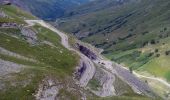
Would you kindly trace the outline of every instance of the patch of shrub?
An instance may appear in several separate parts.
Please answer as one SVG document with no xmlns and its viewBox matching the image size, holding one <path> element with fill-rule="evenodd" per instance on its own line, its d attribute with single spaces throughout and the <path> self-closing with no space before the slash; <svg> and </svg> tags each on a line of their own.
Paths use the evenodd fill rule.
<svg viewBox="0 0 170 100">
<path fill-rule="evenodd" d="M 141 34 L 144 35 L 150 32 L 146 31 Z"/>
<path fill-rule="evenodd" d="M 156 54 L 156 57 L 160 57 L 160 54 Z"/>
<path fill-rule="evenodd" d="M 156 44 L 156 42 L 153 38 L 150 43 L 152 44 Z"/>
<path fill-rule="evenodd" d="M 152 52 L 148 54 L 148 57 L 151 57 L 155 54 Z"/>
<path fill-rule="evenodd" d="M 159 49 L 155 49 L 155 53 L 159 52 Z"/>
<path fill-rule="evenodd" d="M 129 31 L 133 31 L 132 27 Z"/>
<path fill-rule="evenodd" d="M 111 43 L 114 45 L 118 44 L 114 41 Z"/>
<path fill-rule="evenodd" d="M 168 29 L 165 27 L 164 30 L 165 31 Z"/>
<path fill-rule="evenodd" d="M 142 45 L 143 47 L 147 45 L 148 43 L 148 41 L 145 41 Z"/>
<path fill-rule="evenodd" d="M 134 58 L 139 57 L 141 53 L 141 51 L 134 51 L 132 55 L 133 55 Z"/>
<path fill-rule="evenodd" d="M 161 34 L 160 33 L 159 38 L 163 38 L 163 35 Z"/>
<path fill-rule="evenodd" d="M 170 49 L 169 51 L 165 51 L 165 55 L 169 55 L 170 53 Z"/>
</svg>

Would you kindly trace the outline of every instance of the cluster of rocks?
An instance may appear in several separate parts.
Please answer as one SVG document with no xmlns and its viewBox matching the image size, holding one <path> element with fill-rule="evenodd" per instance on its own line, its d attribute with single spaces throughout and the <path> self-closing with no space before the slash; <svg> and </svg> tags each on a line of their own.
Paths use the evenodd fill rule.
<svg viewBox="0 0 170 100">
<path fill-rule="evenodd" d="M 0 22 L 0 28 L 18 28 L 18 27 L 17 23 L 11 22 Z"/>
<path fill-rule="evenodd" d="M 3 12 L 0 8 L 0 18 L 8 18 L 8 15 L 5 14 L 4 11 Z"/>
<path fill-rule="evenodd" d="M 149 85 L 143 82 L 134 75 L 127 70 L 121 67 L 122 66 L 115 63 L 114 66 L 115 71 L 116 69 L 117 75 L 118 76 L 132 87 L 133 91 L 139 94 L 144 94 L 150 97 L 156 97 L 156 96 L 152 91 L 150 87 L 148 86 Z"/>
<path fill-rule="evenodd" d="M 97 85 L 98 83 L 98 87 L 94 87 L 97 89 L 95 90 L 91 90 L 93 93 L 99 96 L 104 97 L 112 95 L 116 95 L 115 89 L 113 84 L 115 80 L 115 76 L 113 75 L 109 72 L 103 69 L 99 68 L 98 67 L 93 78 L 94 79 L 98 82 Z"/>
<path fill-rule="evenodd" d="M 95 73 L 94 78 L 100 82 L 100 85 L 105 84 L 103 83 L 107 81 L 107 76 L 106 72 L 102 69 L 97 69 Z"/>
<path fill-rule="evenodd" d="M 36 34 L 38 34 L 32 30 L 28 27 L 23 27 L 22 29 L 21 27 L 21 32 L 22 34 L 26 39 L 28 43 L 32 44 L 36 44 L 38 39 L 37 38 Z"/>
<path fill-rule="evenodd" d="M 83 61 L 80 61 L 79 67 L 77 69 L 74 74 L 75 79 L 79 80 L 82 76 L 84 72 L 85 71 L 87 66 L 86 65 Z"/>
<path fill-rule="evenodd" d="M 0 76 L 9 75 L 7 74 L 15 73 L 19 73 L 24 66 L 22 65 L 17 64 L 12 62 L 2 60 L 1 58 L 0 60 Z"/>
<path fill-rule="evenodd" d="M 90 59 L 92 60 L 96 60 L 97 58 L 96 54 L 91 51 L 91 50 L 84 46 L 77 43 L 77 46 L 80 52 L 82 53 Z"/>
<path fill-rule="evenodd" d="M 60 89 L 63 87 L 61 83 L 60 85 L 60 83 L 55 81 L 51 79 L 44 79 L 42 84 L 40 85 L 39 86 L 39 90 L 38 90 L 36 95 L 35 96 L 37 100 L 56 100 L 57 98 L 57 94 L 58 94 Z"/>
</svg>

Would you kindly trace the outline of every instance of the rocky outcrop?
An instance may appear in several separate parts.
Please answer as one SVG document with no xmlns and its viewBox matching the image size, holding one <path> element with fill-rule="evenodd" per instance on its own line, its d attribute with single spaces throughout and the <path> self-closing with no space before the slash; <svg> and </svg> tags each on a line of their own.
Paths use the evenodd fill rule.
<svg viewBox="0 0 170 100">
<path fill-rule="evenodd" d="M 91 63 L 91 60 L 82 54 L 81 53 L 82 57 L 75 73 L 75 77 L 74 78 L 80 82 L 77 83 L 81 86 L 79 87 L 86 87 L 89 81 L 91 80 L 95 73 L 96 68 L 95 67 L 93 63 L 92 61 Z"/>
<path fill-rule="evenodd" d="M 0 76 L 4 76 L 12 73 L 19 73 L 20 72 L 22 68 L 25 68 L 23 67 L 25 66 L 21 65 L 11 62 L 0 59 Z"/>
<path fill-rule="evenodd" d="M 29 42 L 31 44 L 36 44 L 37 42 L 37 34 L 36 36 L 37 33 L 32 30 L 28 27 L 23 27 L 22 29 L 21 27 L 21 32 L 24 37 L 26 38 L 27 42 Z"/>
<path fill-rule="evenodd" d="M 81 53 L 88 57 L 88 58 L 92 60 L 96 60 L 97 58 L 96 54 L 91 51 L 91 50 L 84 46 L 77 43 L 77 47 Z"/>
<path fill-rule="evenodd" d="M 11 22 L 6 22 L 2 23 L 1 21 L 0 26 L 0 28 L 18 28 L 18 27 L 17 23 Z"/>
<path fill-rule="evenodd" d="M 80 80 L 80 79 L 85 71 L 87 67 L 85 63 L 82 61 L 81 61 L 78 68 L 77 69 L 75 73 L 75 79 Z"/>
<path fill-rule="evenodd" d="M 148 85 L 149 84 L 147 84 L 143 82 L 129 71 L 123 68 L 122 66 L 115 63 L 114 66 L 115 71 L 116 69 L 117 76 L 118 76 L 131 87 L 132 87 L 133 91 L 139 94 L 143 94 L 148 96 L 151 97 L 155 97 L 156 96 Z"/>
<path fill-rule="evenodd" d="M 57 94 L 58 94 L 60 89 L 63 87 L 61 83 L 60 85 L 60 83 L 53 80 L 53 79 L 47 78 L 49 79 L 44 79 L 42 83 L 42 84 L 39 85 L 39 88 L 36 95 L 35 94 L 36 100 L 56 100 L 57 98 Z"/>
<path fill-rule="evenodd" d="M 3 12 L 0 8 L 0 18 L 7 18 L 8 17 L 4 12 L 4 10 Z"/>
<path fill-rule="evenodd" d="M 100 87 L 92 87 L 94 88 L 98 88 L 95 90 L 91 88 L 92 89 L 91 91 L 98 96 L 103 97 L 114 95 L 116 95 L 116 94 L 115 90 L 116 91 L 113 84 L 115 80 L 115 75 L 114 75 L 111 73 L 103 69 L 99 68 L 96 70 L 96 72 L 92 80 L 96 80 L 98 82 L 98 86 Z M 90 82 L 89 84 L 91 84 Z"/>
</svg>

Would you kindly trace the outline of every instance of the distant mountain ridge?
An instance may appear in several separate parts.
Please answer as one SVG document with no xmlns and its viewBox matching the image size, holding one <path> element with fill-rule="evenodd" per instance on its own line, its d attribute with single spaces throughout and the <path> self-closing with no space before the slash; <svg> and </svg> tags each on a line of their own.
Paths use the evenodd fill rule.
<svg viewBox="0 0 170 100">
<path fill-rule="evenodd" d="M 39 17 L 46 20 L 55 20 L 55 19 L 60 17 L 63 16 L 64 12 L 68 9 L 71 9 L 82 4 L 84 4 L 91 1 L 92 0 L 7 0 L 18 6 L 24 9 L 25 10 L 29 11 L 38 17 Z M 4 1 L 6 0 L 2 0 L 0 1 Z"/>
<path fill-rule="evenodd" d="M 105 1 L 101 0 L 94 0 L 91 2 L 89 2 L 80 6 L 76 7 L 73 9 L 68 10 L 65 12 L 65 16 L 62 17 L 70 17 L 74 15 L 78 15 L 83 14 L 94 12 L 106 9 L 113 7 L 118 7 L 116 6 L 122 5 L 128 2 L 133 1 L 137 1 L 135 0 L 103 0 Z"/>
</svg>

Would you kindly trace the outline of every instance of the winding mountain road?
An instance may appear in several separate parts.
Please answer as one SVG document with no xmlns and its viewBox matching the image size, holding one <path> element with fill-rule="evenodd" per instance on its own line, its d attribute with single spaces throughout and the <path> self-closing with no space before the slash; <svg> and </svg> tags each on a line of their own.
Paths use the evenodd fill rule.
<svg viewBox="0 0 170 100">
<path fill-rule="evenodd" d="M 86 64 L 86 69 L 81 78 L 79 82 L 80 86 L 82 87 L 86 87 L 88 83 L 90 80 L 91 79 L 92 79 L 95 73 L 95 69 L 96 70 L 94 65 L 92 61 L 87 57 L 76 50 L 72 48 L 71 47 L 69 44 L 68 36 L 64 33 L 60 31 L 51 25 L 47 23 L 42 20 L 24 20 L 30 25 L 28 26 L 33 26 L 35 24 L 40 24 L 40 25 L 49 29 L 53 31 L 58 34 L 61 38 L 61 44 L 66 48 L 69 50 L 76 52 L 80 56 L 82 61 Z"/>
<path fill-rule="evenodd" d="M 125 79 L 128 77 L 125 75 L 124 75 L 123 74 L 128 72 L 128 76 L 129 74 L 130 75 L 134 77 L 134 75 L 137 76 L 137 77 L 142 78 L 140 77 L 147 78 L 153 80 L 158 81 L 167 86 L 170 87 L 170 84 L 164 80 L 163 80 L 159 78 L 149 77 L 142 75 L 141 75 L 137 73 L 135 71 L 133 76 L 133 74 L 130 74 L 127 69 L 120 65 L 116 64 L 112 65 L 114 64 L 110 61 L 109 60 L 105 60 L 104 58 L 98 58 L 98 59 L 93 61 L 92 63 L 92 60 L 91 60 L 87 57 L 78 51 L 72 48 L 71 47 L 69 44 L 68 40 L 68 36 L 64 33 L 60 31 L 51 25 L 47 23 L 42 20 L 26 20 L 27 23 L 31 26 L 37 23 L 38 24 L 42 25 L 42 26 L 47 28 L 53 31 L 58 34 L 61 38 L 61 42 L 64 47 L 72 51 L 74 51 L 78 54 L 80 55 L 81 59 L 86 65 L 87 66 L 85 71 L 81 78 L 79 83 L 81 87 L 86 87 L 88 83 L 93 76 L 94 76 L 96 68 L 95 70 L 95 68 L 94 63 L 99 64 L 99 63 L 103 65 L 106 69 L 111 71 L 113 73 L 117 72 L 116 73 L 120 72 L 119 73 L 118 75 L 122 75 L 122 77 L 124 77 L 124 79 L 128 81 L 132 81 L 131 77 L 130 79 Z M 107 87 L 111 85 L 112 85 L 113 82 L 111 80 L 109 83 L 108 81 Z M 132 84 L 132 86 L 138 84 L 139 82 L 139 80 L 136 84 L 136 82 L 131 82 Z M 106 96 L 108 92 L 107 91 L 103 91 L 105 95 L 106 93 Z M 139 86 L 136 88 L 139 89 Z M 137 91 L 139 92 L 138 89 Z M 142 86 L 144 85 L 140 85 Z M 144 87 L 140 87 L 142 88 Z M 147 88 L 146 86 L 145 88 Z M 105 96 L 104 94 L 103 96 Z"/>
</svg>

